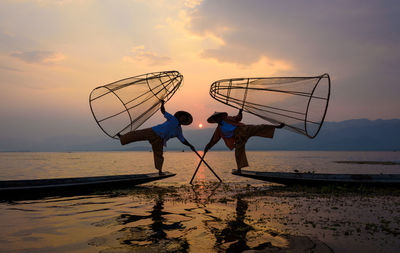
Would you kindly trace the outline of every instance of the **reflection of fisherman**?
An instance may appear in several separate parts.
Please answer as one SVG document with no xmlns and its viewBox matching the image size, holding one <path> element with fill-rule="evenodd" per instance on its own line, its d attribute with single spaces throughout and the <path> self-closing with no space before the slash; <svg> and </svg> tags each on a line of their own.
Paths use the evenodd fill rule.
<svg viewBox="0 0 400 253">
<path fill-rule="evenodd" d="M 161 215 L 163 215 L 164 203 L 162 194 L 158 194 L 158 196 L 156 200 L 156 202 L 150 215 L 153 222 L 150 226 L 151 226 L 153 233 L 151 237 L 156 241 L 158 241 L 162 239 L 166 239 L 167 235 L 164 230 L 164 225 L 163 221 L 166 219 Z"/>
<path fill-rule="evenodd" d="M 240 252 L 251 249 L 247 244 L 247 240 L 246 236 L 249 231 L 254 230 L 253 227 L 245 223 L 245 219 L 247 210 L 248 209 L 248 205 L 247 201 L 243 200 L 238 196 L 236 206 L 236 215 L 235 219 L 228 221 L 226 228 L 221 231 L 216 233 L 216 240 L 217 246 L 229 242 L 235 242 L 230 244 L 226 251 L 227 252 Z"/>
<path fill-rule="evenodd" d="M 159 170 L 160 176 L 162 173 L 162 167 L 164 159 L 163 156 L 163 146 L 166 146 L 166 142 L 171 138 L 176 137 L 185 145 L 189 146 L 194 151 L 194 147 L 183 137 L 181 125 L 189 125 L 192 123 L 193 119 L 190 113 L 183 111 L 179 111 L 172 115 L 165 111 L 164 105 L 164 101 L 162 101 L 161 110 L 162 113 L 167 120 L 167 121 L 162 124 L 153 127 L 140 130 L 132 131 L 128 133 L 123 135 L 117 134 L 120 139 L 121 144 L 125 145 L 132 142 L 148 140 L 152 146 L 154 157 L 155 166 L 157 170 Z"/>
<path fill-rule="evenodd" d="M 248 167 L 248 163 L 245 151 L 245 145 L 248 139 L 253 136 L 257 136 L 267 138 L 273 138 L 275 128 L 280 128 L 285 127 L 283 123 L 277 126 L 269 125 L 246 125 L 240 122 L 242 119 L 242 110 L 239 110 L 238 116 L 230 116 L 225 112 L 216 112 L 206 120 L 210 123 L 217 123 L 218 125 L 211 139 L 203 151 L 206 152 L 210 149 L 222 138 L 229 149 L 232 150 L 235 148 L 235 155 L 238 171 L 239 173 L 242 167 Z"/>
</svg>

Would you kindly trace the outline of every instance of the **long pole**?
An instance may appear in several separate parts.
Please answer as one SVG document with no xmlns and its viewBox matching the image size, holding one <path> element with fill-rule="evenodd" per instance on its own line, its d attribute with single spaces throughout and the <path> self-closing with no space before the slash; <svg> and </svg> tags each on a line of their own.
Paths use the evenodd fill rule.
<svg viewBox="0 0 400 253">
<path fill-rule="evenodd" d="M 192 184 L 192 182 L 201 164 L 201 162 L 205 162 L 204 163 L 217 178 L 221 183 L 223 181 L 220 178 L 208 164 L 203 158 L 205 155 L 204 153 L 203 157 L 201 157 L 196 150 L 193 150 L 196 154 L 201 160 L 199 163 L 197 168 L 193 176 L 191 182 L 190 180 L 190 184 Z"/>
<path fill-rule="evenodd" d="M 196 176 L 198 170 L 200 166 L 203 161 L 204 157 L 206 153 L 205 152 L 201 158 L 201 160 L 200 160 L 196 169 L 190 181 L 190 183 L 191 185 L 193 181 L 195 177 L 195 174 Z"/>
</svg>

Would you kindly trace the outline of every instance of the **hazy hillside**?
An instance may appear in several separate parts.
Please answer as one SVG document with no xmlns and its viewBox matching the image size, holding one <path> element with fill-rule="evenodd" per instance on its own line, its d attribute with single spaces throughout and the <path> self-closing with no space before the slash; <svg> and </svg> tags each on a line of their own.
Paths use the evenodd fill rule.
<svg viewBox="0 0 400 253">
<path fill-rule="evenodd" d="M 378 120 L 372 121 L 363 119 L 338 122 L 325 122 L 318 136 L 313 139 L 285 130 L 277 130 L 274 139 L 269 139 L 254 137 L 250 139 L 246 147 L 249 150 L 400 150 L 400 119 L 388 120 Z M 187 131 L 187 138 L 199 145 L 196 146 L 203 147 L 207 143 L 213 131 L 210 129 L 199 131 Z M 226 149 L 222 142 L 214 148 L 217 149 Z"/>
<path fill-rule="evenodd" d="M 285 130 L 277 130 L 274 139 L 267 139 L 256 137 L 251 138 L 246 146 L 248 150 L 391 150 L 400 150 L 400 119 L 386 120 L 378 120 L 356 119 L 339 122 L 325 122 L 318 136 L 314 139 L 310 139 L 304 136 Z M 80 136 L 76 135 L 50 137 L 43 140 L 33 140 L 19 139 L 15 137 L 0 140 L 0 151 L 89 151 L 112 150 L 150 150 L 151 148 L 147 142 L 142 142 L 121 146 L 117 140 L 113 140 L 98 132 L 92 136 Z M 200 150 L 204 147 L 209 140 L 214 130 L 215 129 L 203 129 L 199 130 L 184 130 L 185 137 Z M 182 150 L 187 148 L 174 138 L 168 142 L 167 150 Z M 217 150 L 227 150 L 222 140 L 212 149 Z"/>
</svg>

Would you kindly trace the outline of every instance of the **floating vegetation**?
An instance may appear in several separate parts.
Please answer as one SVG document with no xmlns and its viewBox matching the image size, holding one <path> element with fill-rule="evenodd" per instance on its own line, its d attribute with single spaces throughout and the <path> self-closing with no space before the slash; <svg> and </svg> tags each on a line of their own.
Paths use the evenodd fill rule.
<svg viewBox="0 0 400 253">
<path fill-rule="evenodd" d="M 65 238 L 75 238 L 73 233 L 79 230 L 79 242 L 86 240 L 86 244 L 79 243 L 79 252 L 93 251 L 114 253 L 119 252 L 241 252 L 247 250 L 267 252 L 342 252 L 344 244 L 347 252 L 396 252 L 400 246 L 400 189 L 335 186 L 316 187 L 275 185 L 271 184 L 213 183 L 203 182 L 195 185 L 162 186 L 150 185 L 95 194 L 72 198 L 49 198 L 42 200 L 16 202 L 11 206 L 3 203 L 3 215 L 13 212 L 22 219 L 9 220 L 9 225 L 32 216 L 32 212 L 27 210 L 46 210 L 46 215 L 35 215 L 33 222 L 28 223 L 9 234 L 3 232 L 3 245 L 15 245 L 15 235 L 23 233 L 27 228 L 39 231 L 42 237 L 38 239 L 36 247 L 52 244 Z M 63 220 L 68 219 L 67 229 L 62 230 L 59 219 Z M 21 236 L 22 240 L 30 237 Z M 11 208 L 19 208 L 16 212 Z M 45 231 L 42 224 L 46 224 Z"/>
<path fill-rule="evenodd" d="M 400 162 L 384 161 L 334 161 L 335 163 L 346 164 L 357 164 L 374 165 L 400 165 Z"/>
</svg>

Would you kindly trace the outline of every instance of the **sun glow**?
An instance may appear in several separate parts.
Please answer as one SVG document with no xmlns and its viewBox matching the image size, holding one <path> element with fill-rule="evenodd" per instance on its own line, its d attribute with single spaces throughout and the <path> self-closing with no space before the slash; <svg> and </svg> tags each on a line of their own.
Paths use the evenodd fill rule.
<svg viewBox="0 0 400 253">
<path fill-rule="evenodd" d="M 199 128 L 203 128 L 203 124 L 200 123 L 198 126 Z"/>
</svg>

